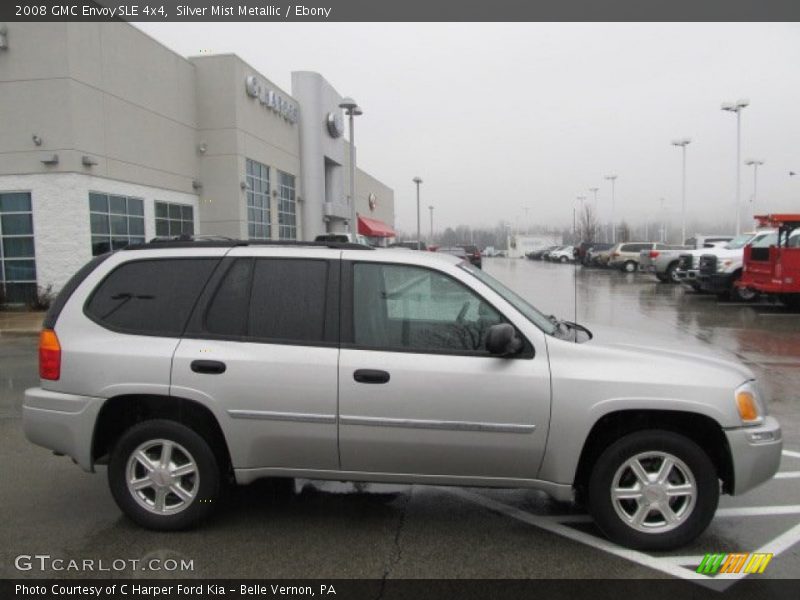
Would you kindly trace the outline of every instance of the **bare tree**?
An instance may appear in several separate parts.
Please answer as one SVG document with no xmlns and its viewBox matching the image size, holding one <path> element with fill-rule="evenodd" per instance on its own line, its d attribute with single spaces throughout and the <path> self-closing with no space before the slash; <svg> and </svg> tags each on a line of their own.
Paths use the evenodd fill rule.
<svg viewBox="0 0 800 600">
<path fill-rule="evenodd" d="M 597 241 L 600 229 L 600 225 L 593 207 L 591 204 L 585 203 L 582 210 L 579 214 L 578 219 L 578 236 L 580 240 L 588 242 L 593 241 Z"/>
<path fill-rule="evenodd" d="M 629 225 L 628 225 L 626 221 L 621 221 L 623 222 L 619 225 L 618 234 L 618 242 L 626 242 L 630 241 L 631 237 L 631 229 Z"/>
</svg>

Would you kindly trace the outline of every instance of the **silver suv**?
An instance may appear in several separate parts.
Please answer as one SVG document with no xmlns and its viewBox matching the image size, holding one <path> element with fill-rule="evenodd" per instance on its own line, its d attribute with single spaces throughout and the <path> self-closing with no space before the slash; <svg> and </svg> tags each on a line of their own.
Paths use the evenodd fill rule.
<svg viewBox="0 0 800 600">
<path fill-rule="evenodd" d="M 778 467 L 782 446 L 780 425 L 769 415 L 753 374 L 743 365 L 707 357 L 604 342 L 583 326 L 547 316 L 469 262 L 436 253 L 395 252 L 342 243 L 159 242 L 95 258 L 70 280 L 47 315 L 40 343 L 40 387 L 25 392 L 24 429 L 30 441 L 71 457 L 87 472 L 105 463 L 112 495 L 125 514 L 147 529 L 174 530 L 192 526 L 212 512 L 226 484 L 275 477 L 539 489 L 562 501 L 583 500 L 603 532 L 617 542 L 636 548 L 665 549 L 684 545 L 704 530 L 715 513 L 720 492 L 740 495 L 773 476 Z"/>
</svg>

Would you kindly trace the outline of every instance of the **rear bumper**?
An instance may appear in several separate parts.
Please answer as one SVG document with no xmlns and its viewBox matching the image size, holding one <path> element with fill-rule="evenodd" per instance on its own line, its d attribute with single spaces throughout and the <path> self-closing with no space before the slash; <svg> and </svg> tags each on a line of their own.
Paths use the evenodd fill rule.
<svg viewBox="0 0 800 600">
<path fill-rule="evenodd" d="M 37 388 L 26 389 L 23 407 L 23 428 L 27 439 L 33 443 L 71 457 L 85 471 L 93 472 L 93 463 L 91 453 L 93 434 L 98 413 L 105 399 L 53 392 Z"/>
<path fill-rule="evenodd" d="M 767 417 L 762 425 L 755 427 L 743 427 L 725 431 L 731 453 L 734 475 L 733 495 L 740 495 L 752 489 L 773 477 L 778 470 L 780 464 L 782 449 L 782 435 L 780 425 L 774 417 Z"/>
</svg>

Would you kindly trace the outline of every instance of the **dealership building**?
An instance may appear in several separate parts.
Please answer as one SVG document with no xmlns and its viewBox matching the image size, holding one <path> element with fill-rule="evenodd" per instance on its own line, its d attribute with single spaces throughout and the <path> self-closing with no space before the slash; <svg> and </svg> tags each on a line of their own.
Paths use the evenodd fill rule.
<svg viewBox="0 0 800 600">
<path fill-rule="evenodd" d="M 320 73 L 292 72 L 292 93 L 282 89 L 233 53 L 184 58 L 126 23 L 8 23 L 0 41 L 0 281 L 5 302 L 26 302 L 39 287 L 58 290 L 73 273 L 94 255 L 161 236 L 188 234 L 260 240 L 310 240 L 321 234 L 347 231 L 351 221 L 349 144 L 344 137 L 343 97 Z M 358 232 L 379 245 L 394 236 L 394 191 L 359 168 L 355 177 Z"/>
</svg>

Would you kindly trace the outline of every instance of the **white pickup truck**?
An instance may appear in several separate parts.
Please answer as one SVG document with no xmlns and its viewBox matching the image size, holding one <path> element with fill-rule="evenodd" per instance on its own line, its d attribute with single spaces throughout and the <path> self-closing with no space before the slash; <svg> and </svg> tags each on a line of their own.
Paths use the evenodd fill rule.
<svg viewBox="0 0 800 600">
<path fill-rule="evenodd" d="M 697 235 L 687 240 L 685 246 L 666 246 L 650 251 L 640 253 L 640 270 L 653 275 L 662 283 L 680 283 L 682 279 L 679 273 L 679 263 L 681 255 L 689 253 L 694 250 L 706 251 L 710 248 L 723 245 L 732 239 L 732 235 Z"/>
<path fill-rule="evenodd" d="M 741 278 L 744 259 L 744 247 L 749 244 L 755 247 L 769 247 L 777 242 L 777 232 L 773 230 L 762 230 L 736 239 L 721 247 L 709 250 L 699 257 L 697 280 L 701 292 L 716 294 L 720 299 L 729 299 L 747 302 L 756 298 L 757 292 L 748 288 L 739 287 L 734 284 Z"/>
</svg>

